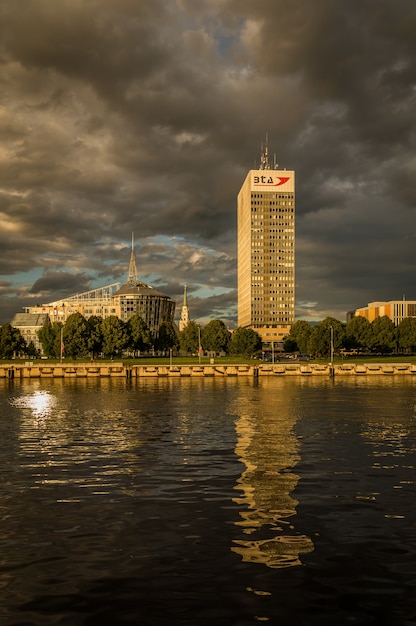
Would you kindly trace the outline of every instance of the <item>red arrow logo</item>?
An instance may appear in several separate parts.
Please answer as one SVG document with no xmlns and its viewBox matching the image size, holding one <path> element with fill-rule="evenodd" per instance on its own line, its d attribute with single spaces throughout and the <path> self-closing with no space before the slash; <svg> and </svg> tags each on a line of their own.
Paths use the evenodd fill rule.
<svg viewBox="0 0 416 626">
<path fill-rule="evenodd" d="M 290 177 L 277 177 L 279 178 L 279 182 L 278 182 L 273 186 L 279 186 L 284 184 L 288 181 Z"/>
</svg>

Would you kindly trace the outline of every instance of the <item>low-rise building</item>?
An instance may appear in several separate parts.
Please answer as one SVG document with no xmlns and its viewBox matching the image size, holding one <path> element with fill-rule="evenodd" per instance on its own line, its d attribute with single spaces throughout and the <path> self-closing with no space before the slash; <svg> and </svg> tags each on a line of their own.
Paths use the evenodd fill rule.
<svg viewBox="0 0 416 626">
<path fill-rule="evenodd" d="M 378 317 L 386 316 L 390 318 L 396 326 L 405 318 L 410 317 L 416 317 L 416 301 L 398 300 L 399 301 L 373 302 L 369 303 L 366 307 L 359 308 L 355 310 L 353 316 L 361 316 L 366 318 L 370 322 L 371 322 Z"/>
<path fill-rule="evenodd" d="M 36 350 L 42 353 L 42 347 L 39 340 L 38 331 L 50 321 L 47 313 L 16 313 L 10 323 L 12 327 L 18 329 L 26 343 L 28 346 L 32 341 Z"/>
</svg>

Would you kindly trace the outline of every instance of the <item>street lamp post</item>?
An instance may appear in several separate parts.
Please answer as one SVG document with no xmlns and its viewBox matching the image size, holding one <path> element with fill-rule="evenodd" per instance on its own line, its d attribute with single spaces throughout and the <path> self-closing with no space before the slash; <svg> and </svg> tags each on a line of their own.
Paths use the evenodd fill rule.
<svg viewBox="0 0 416 626">
<path fill-rule="evenodd" d="M 201 364 L 201 352 L 202 348 L 201 343 L 201 329 L 199 325 L 198 327 L 198 344 L 199 342 L 198 348 L 198 352 L 199 364 Z"/>
<path fill-rule="evenodd" d="M 330 376 L 333 377 L 334 375 L 333 359 L 334 345 L 334 330 L 332 324 L 330 327 Z"/>
</svg>

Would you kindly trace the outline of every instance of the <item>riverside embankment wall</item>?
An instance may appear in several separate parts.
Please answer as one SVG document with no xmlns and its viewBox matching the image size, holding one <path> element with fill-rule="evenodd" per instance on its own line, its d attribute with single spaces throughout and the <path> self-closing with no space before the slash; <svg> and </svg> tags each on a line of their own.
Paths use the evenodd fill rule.
<svg viewBox="0 0 416 626">
<path fill-rule="evenodd" d="M 308 364 L 286 363 L 247 365 L 227 365 L 216 364 L 204 365 L 181 365 L 177 366 L 161 365 L 126 365 L 121 362 L 103 363 L 70 363 L 48 364 L 28 362 L 24 364 L 6 364 L 0 365 L 0 379 L 6 379 L 10 380 L 40 378 L 76 378 L 107 377 L 131 378 L 158 377 L 212 377 L 245 376 L 255 377 L 268 376 L 352 376 L 375 375 L 416 375 L 416 364 L 406 363 L 370 363 L 356 364 L 352 363 L 336 365 Z"/>
</svg>

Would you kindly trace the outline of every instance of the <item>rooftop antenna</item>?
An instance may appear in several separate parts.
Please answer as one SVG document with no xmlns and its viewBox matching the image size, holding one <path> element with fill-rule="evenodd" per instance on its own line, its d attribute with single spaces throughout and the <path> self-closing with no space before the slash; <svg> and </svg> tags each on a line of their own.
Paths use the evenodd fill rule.
<svg viewBox="0 0 416 626">
<path fill-rule="evenodd" d="M 131 255 L 130 259 L 128 275 L 128 284 L 134 286 L 138 285 L 138 275 L 135 258 L 134 251 L 134 233 L 132 231 L 132 233 Z"/>
<path fill-rule="evenodd" d="M 266 133 L 266 140 L 264 150 L 263 147 L 263 142 L 261 145 L 260 169 L 261 170 L 266 170 L 270 169 L 269 157 L 268 152 L 268 133 Z"/>
<path fill-rule="evenodd" d="M 268 132 L 266 132 L 266 136 L 265 151 L 265 159 L 268 167 L 269 164 L 268 157 Z"/>
</svg>

